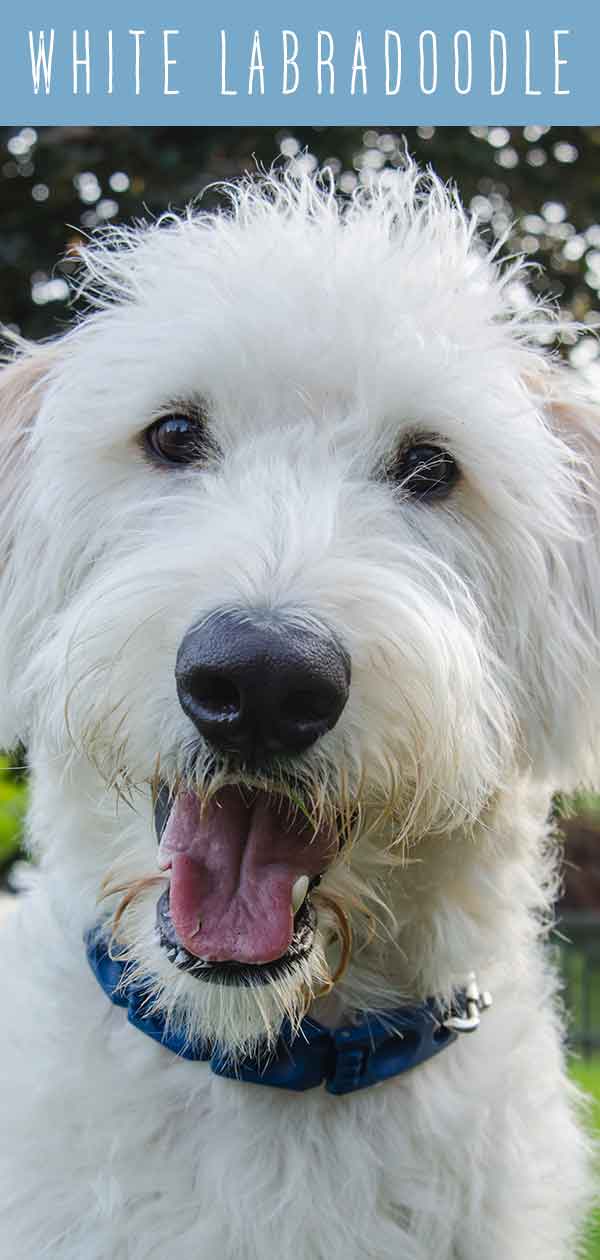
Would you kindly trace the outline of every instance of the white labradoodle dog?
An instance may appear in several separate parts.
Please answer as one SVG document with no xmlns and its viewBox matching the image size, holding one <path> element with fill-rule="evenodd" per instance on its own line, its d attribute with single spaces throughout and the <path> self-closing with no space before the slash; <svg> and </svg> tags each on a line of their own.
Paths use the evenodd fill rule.
<svg viewBox="0 0 600 1260">
<path fill-rule="evenodd" d="M 1 1257 L 17 1260 L 558 1260 L 573 1258 L 591 1194 L 586 1149 L 563 1068 L 563 1020 L 544 938 L 556 889 L 555 843 L 546 829 L 552 789 L 590 773 L 600 714 L 600 630 L 595 409 L 542 348 L 551 315 L 526 301 L 520 263 L 504 268 L 484 251 L 453 194 L 410 167 L 386 187 L 341 206 L 328 188 L 308 179 L 249 179 L 231 192 L 231 210 L 111 233 L 85 255 L 90 315 L 49 345 L 19 345 L 0 379 L 3 576 L 0 585 L 2 744 L 26 741 L 33 773 L 29 839 L 40 873 L 1 937 Z"/>
</svg>

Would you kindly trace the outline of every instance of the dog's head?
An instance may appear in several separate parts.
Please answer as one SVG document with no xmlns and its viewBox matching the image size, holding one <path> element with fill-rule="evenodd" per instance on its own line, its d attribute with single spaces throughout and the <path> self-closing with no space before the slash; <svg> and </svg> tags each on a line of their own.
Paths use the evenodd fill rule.
<svg viewBox="0 0 600 1260">
<path fill-rule="evenodd" d="M 54 801 L 49 862 L 66 867 L 83 888 L 125 889 L 116 931 L 129 953 L 155 980 L 157 999 L 235 1048 L 276 1032 L 284 1013 L 294 1020 L 347 962 L 351 935 L 393 929 L 390 875 L 411 841 L 472 826 L 518 767 L 564 782 L 581 771 L 598 731 L 600 610 L 593 408 L 578 401 L 567 372 L 548 364 L 535 342 L 542 311 L 514 314 L 507 298 L 518 277 L 485 254 L 452 194 L 409 169 L 392 186 L 343 206 L 309 180 L 246 182 L 232 192 L 232 213 L 172 219 L 129 233 L 116 230 L 85 257 L 90 315 L 62 339 L 46 346 L 24 346 L 0 379 L 2 421 L 1 642 L 4 742 L 26 740 L 39 784 L 34 799 L 36 835 L 44 832 L 43 810 Z"/>
</svg>

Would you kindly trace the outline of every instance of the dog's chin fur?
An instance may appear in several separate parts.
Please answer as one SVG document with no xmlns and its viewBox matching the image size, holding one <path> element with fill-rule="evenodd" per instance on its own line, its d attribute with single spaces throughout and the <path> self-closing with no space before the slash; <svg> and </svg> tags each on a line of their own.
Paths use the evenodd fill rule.
<svg viewBox="0 0 600 1260">
<path fill-rule="evenodd" d="M 544 943 L 558 882 L 558 844 L 546 825 L 552 790 L 595 773 L 600 734 L 599 408 L 543 349 L 554 313 L 525 301 L 526 267 L 485 252 L 454 193 L 411 167 L 342 206 L 328 187 L 310 179 L 250 179 L 230 190 L 231 212 L 212 217 L 198 211 L 102 237 L 82 257 L 90 313 L 64 337 L 40 347 L 16 342 L 14 360 L 0 373 L 0 742 L 26 741 L 33 775 L 27 839 L 39 864 L 35 890 L 2 934 L 2 1114 L 12 1139 L 0 1152 L 1 1254 L 20 1260 L 51 1252 L 59 1260 L 146 1260 L 159 1255 L 293 1260 L 571 1260 L 591 1193 L 587 1154 L 564 1071 L 556 980 Z M 318 925 L 311 951 L 292 973 L 262 986 L 217 985 L 178 972 L 155 936 L 156 901 L 162 889 L 152 804 L 157 782 L 214 793 L 221 771 L 178 702 L 174 667 L 184 634 L 220 609 L 282 613 L 297 627 L 332 632 L 352 660 L 351 694 L 337 725 L 291 764 L 270 766 L 271 788 L 308 802 L 315 819 L 339 819 L 345 841 L 313 895 Z M 180 1062 L 129 1026 L 87 971 L 81 936 L 101 919 L 150 991 L 148 1004 L 191 1038 L 216 1039 L 231 1057 L 268 1054 L 286 1017 L 296 1029 L 306 1009 L 328 1025 L 432 995 L 447 1001 L 473 969 L 496 1000 L 479 1031 L 400 1080 L 341 1101 L 316 1092 L 303 1099 L 212 1078 L 208 1065 Z M 140 435 L 160 416 L 187 408 L 206 417 L 210 436 L 203 465 L 176 469 L 152 464 Z M 419 441 L 440 445 L 456 459 L 461 477 L 445 499 L 422 501 L 392 475 L 402 452 Z"/>
<path fill-rule="evenodd" d="M 147 983 L 152 978 L 152 999 L 148 1004 L 148 1013 L 166 1014 L 169 1026 L 183 1031 L 186 1041 L 217 1041 L 233 1063 L 247 1055 L 268 1057 L 285 1017 L 296 1031 L 313 998 L 329 986 L 331 974 L 327 961 L 322 928 L 318 934 L 308 959 L 299 961 L 287 975 L 266 983 L 221 985 L 178 973 L 154 939 L 154 932 L 147 927 L 153 922 L 154 902 L 140 898 L 123 941 L 131 941 L 119 954 L 133 960 L 132 979 Z"/>
</svg>

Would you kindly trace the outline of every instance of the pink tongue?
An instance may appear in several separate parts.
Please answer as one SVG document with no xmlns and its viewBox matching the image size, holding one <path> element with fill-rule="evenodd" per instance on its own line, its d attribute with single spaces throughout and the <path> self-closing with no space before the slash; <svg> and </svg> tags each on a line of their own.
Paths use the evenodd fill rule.
<svg viewBox="0 0 600 1260">
<path fill-rule="evenodd" d="M 258 791 L 247 803 L 237 787 L 225 787 L 201 811 L 196 796 L 182 792 L 175 801 L 160 846 L 161 864 L 171 861 L 170 912 L 178 939 L 192 953 L 210 961 L 232 960 L 254 964 L 272 961 L 287 953 L 293 936 L 292 887 L 299 876 L 320 874 L 338 851 L 333 827 L 323 827 L 316 834 L 304 816 L 292 813 L 291 808 Z"/>
</svg>

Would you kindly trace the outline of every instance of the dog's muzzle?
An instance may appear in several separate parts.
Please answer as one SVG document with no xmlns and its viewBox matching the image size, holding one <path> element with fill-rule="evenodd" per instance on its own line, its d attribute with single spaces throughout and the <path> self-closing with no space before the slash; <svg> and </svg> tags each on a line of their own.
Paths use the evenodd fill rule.
<svg viewBox="0 0 600 1260">
<path fill-rule="evenodd" d="M 313 817 L 301 794 L 285 788 L 279 768 L 262 780 L 268 764 L 299 755 L 336 724 L 348 699 L 351 661 L 343 647 L 326 627 L 306 625 L 267 611 L 230 609 L 214 613 L 185 634 L 176 661 L 176 682 L 180 704 L 214 754 L 238 768 L 239 778 L 201 800 L 192 786 L 180 785 L 172 796 L 165 784 L 155 801 L 155 817 L 160 844 L 159 864 L 170 882 L 157 907 L 157 932 L 161 944 L 177 967 L 201 979 L 229 983 L 265 983 L 296 968 L 311 953 L 317 918 L 309 896 L 341 849 L 335 815 Z"/>
</svg>

